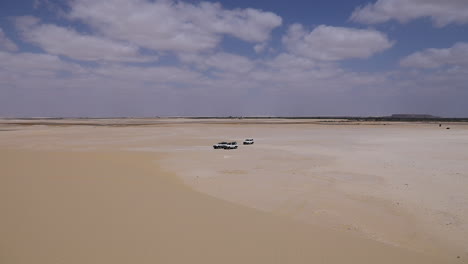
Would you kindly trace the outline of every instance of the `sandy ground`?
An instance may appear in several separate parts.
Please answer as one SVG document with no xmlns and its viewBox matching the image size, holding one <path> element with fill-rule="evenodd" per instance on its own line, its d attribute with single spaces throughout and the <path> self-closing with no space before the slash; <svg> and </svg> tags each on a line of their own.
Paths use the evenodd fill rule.
<svg viewBox="0 0 468 264">
<path fill-rule="evenodd" d="M 450 124 L 450 131 L 433 124 L 334 123 L 310 122 L 284 124 L 281 120 L 228 122 L 181 120 L 145 122 L 138 120 L 126 121 L 116 120 L 94 121 L 76 126 L 71 123 L 24 125 L 10 120 L 0 125 L 0 263 L 225 263 L 468 263 L 468 126 L 464 124 Z M 211 149 L 211 144 L 224 140 L 241 140 L 248 137 L 254 137 L 257 143 L 231 151 Z"/>
</svg>

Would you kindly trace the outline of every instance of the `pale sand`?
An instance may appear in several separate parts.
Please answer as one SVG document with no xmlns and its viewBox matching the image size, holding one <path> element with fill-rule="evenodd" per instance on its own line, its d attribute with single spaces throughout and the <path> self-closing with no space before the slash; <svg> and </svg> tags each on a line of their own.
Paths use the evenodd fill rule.
<svg viewBox="0 0 468 264">
<path fill-rule="evenodd" d="M 189 124 L 183 123 L 138 127 L 81 127 L 17 126 L 5 125 L 0 128 L 0 213 L 0 263 L 316 263 L 467 263 L 467 164 L 468 128 L 462 125 L 451 125 L 452 130 L 438 129 L 434 125 L 348 126 L 333 126 L 302 124 Z M 226 139 L 241 139 L 245 137 L 256 137 L 256 144 L 234 151 L 212 150 L 210 144 Z"/>
</svg>

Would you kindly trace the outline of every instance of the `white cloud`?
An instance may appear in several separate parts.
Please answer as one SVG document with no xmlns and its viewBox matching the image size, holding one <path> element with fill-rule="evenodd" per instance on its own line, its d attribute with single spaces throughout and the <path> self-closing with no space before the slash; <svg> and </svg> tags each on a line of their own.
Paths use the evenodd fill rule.
<svg viewBox="0 0 468 264">
<path fill-rule="evenodd" d="M 347 71 L 341 68 L 337 63 L 328 61 L 320 61 L 302 56 L 287 53 L 283 53 L 271 59 L 262 61 L 262 67 L 256 67 L 256 70 L 251 74 L 252 78 L 257 80 L 262 81 L 266 84 L 273 86 L 279 85 L 280 89 L 288 91 L 290 90 L 303 91 L 310 90 L 310 92 L 326 91 L 335 92 L 347 90 L 358 85 L 368 85 L 372 83 L 382 82 L 380 74 L 371 75 L 367 74 L 360 74 Z"/>
<path fill-rule="evenodd" d="M 265 49 L 267 45 L 265 44 L 267 43 L 258 43 L 260 44 L 256 44 L 254 47 L 254 51 L 257 53 L 262 53 Z"/>
<path fill-rule="evenodd" d="M 441 67 L 445 65 L 460 66 L 468 66 L 468 43 L 460 42 L 449 48 L 443 49 L 435 49 L 433 48 L 414 53 L 408 56 L 401 60 L 400 64 L 405 67 L 424 68 L 436 68 Z"/>
<path fill-rule="evenodd" d="M 9 71 L 16 72 L 25 72 L 38 70 L 49 71 L 69 70 L 73 69 L 75 70 L 81 68 L 73 64 L 67 63 L 62 61 L 59 57 L 52 55 L 47 54 L 27 53 L 14 53 L 0 52 L 0 65 L 4 70 L 8 69 Z"/>
<path fill-rule="evenodd" d="M 300 69 L 305 70 L 309 70 L 317 67 L 319 64 L 318 62 L 305 57 L 298 57 L 298 56 L 287 53 L 282 53 L 277 56 L 271 59 L 264 62 L 267 66 L 273 69 L 291 69 L 295 70 Z"/>
<path fill-rule="evenodd" d="M 106 79 L 119 80 L 136 84 L 136 85 L 141 86 L 143 82 L 150 82 L 159 84 L 174 83 L 197 84 L 203 77 L 199 73 L 177 67 L 163 66 L 141 67 L 121 65 L 102 65 L 92 72 L 100 79 Z"/>
<path fill-rule="evenodd" d="M 75 74 L 81 74 L 88 71 L 79 65 L 62 61 L 59 57 L 53 55 L 32 53 L 9 53 L 0 51 L 0 72 L 5 75 L 0 75 L 0 84 L 15 86 L 20 85 L 23 83 L 27 83 L 26 87 L 33 89 L 44 84 L 44 82 L 53 81 L 59 78 L 60 73 L 67 72 L 72 72 Z"/>
<path fill-rule="evenodd" d="M 413 19 L 425 17 L 430 17 L 436 26 L 441 27 L 451 23 L 464 24 L 468 23 L 468 5 L 466 0 L 378 0 L 377 2 L 360 7 L 355 10 L 351 16 L 351 20 L 368 24 L 382 23 L 394 19 L 403 23 Z"/>
<path fill-rule="evenodd" d="M 0 28 L 0 50 L 13 51 L 17 51 L 18 49 L 17 45 L 7 37 L 4 33 L 2 28 Z"/>
<path fill-rule="evenodd" d="M 18 17 L 16 21 L 17 26 L 25 40 L 37 45 L 50 54 L 67 56 L 78 60 L 91 61 L 125 61 L 130 62 L 149 61 L 157 59 L 153 57 L 144 57 L 139 54 L 138 47 L 121 43 L 100 37 L 78 33 L 74 29 L 60 27 L 52 24 L 41 24 L 38 19 L 31 17 Z"/>
<path fill-rule="evenodd" d="M 269 38 L 271 31 L 282 23 L 282 19 L 275 14 L 254 9 L 245 9 L 225 10 L 219 3 L 201 2 L 195 4 L 178 1 L 164 0 L 149 1 L 145 0 L 111 0 L 107 1 L 83 0 L 71 1 L 71 10 L 69 17 L 73 19 L 78 19 L 90 25 L 104 35 L 132 43 L 150 49 L 165 51 L 180 51 L 191 52 L 215 48 L 220 42 L 223 34 L 227 34 L 249 42 L 263 42 Z"/>
<path fill-rule="evenodd" d="M 351 28 L 326 26 L 327 25 L 320 25 L 310 32 L 307 32 L 301 24 L 293 24 L 289 29 L 286 36 L 283 37 L 283 42 L 289 51 L 297 55 L 319 60 L 332 61 L 354 58 L 367 58 L 376 53 L 384 50 L 390 48 L 393 44 L 386 35 L 378 31 L 374 30 L 355 29 Z"/>
<path fill-rule="evenodd" d="M 395 72 L 390 79 L 386 73 L 358 73 L 340 68 L 338 63 L 318 61 L 290 54 L 283 53 L 271 59 L 259 60 L 249 60 L 245 57 L 235 58 L 241 61 L 247 61 L 247 65 L 254 65 L 252 69 L 243 73 L 226 67 L 214 78 L 205 75 L 202 69 L 192 70 L 185 66 L 130 66 L 119 63 L 104 63 L 91 67 L 63 61 L 57 56 L 44 54 L 0 52 L 0 111 L 3 115 L 50 116 L 104 116 L 203 115 L 267 114 L 286 115 L 374 114 L 378 112 L 398 112 L 404 107 L 418 110 L 433 109 L 428 101 L 420 100 L 420 106 L 414 106 L 413 101 L 425 96 L 439 95 L 443 86 L 444 94 L 452 94 L 446 98 L 450 104 L 440 106 L 446 115 L 459 114 L 465 109 L 460 98 L 466 98 L 467 69 L 443 68 L 429 74 L 422 71 L 412 74 L 408 71 Z M 196 59 L 200 64 L 206 59 L 209 65 L 216 65 L 216 69 L 226 64 L 224 59 L 233 59 L 234 54 L 214 54 L 199 55 Z M 410 104 L 402 105 L 402 96 Z"/>
<path fill-rule="evenodd" d="M 224 72 L 237 73 L 245 73 L 253 69 L 256 63 L 246 57 L 234 54 L 222 52 L 218 53 L 210 54 L 180 54 L 179 57 L 182 62 L 195 64 L 200 70 L 216 69 Z"/>
<path fill-rule="evenodd" d="M 292 25 L 283 39 L 285 50 L 278 54 L 271 52 L 256 58 L 226 52 L 219 46 L 224 35 L 229 35 L 251 43 L 257 52 L 267 51 L 271 32 L 282 20 L 274 14 L 252 9 L 225 10 L 218 4 L 204 2 L 186 3 L 178 1 L 120 0 L 105 1 L 73 0 L 66 17 L 80 20 L 91 33 L 81 33 L 69 27 L 44 23 L 33 17 L 23 17 L 17 20 L 17 26 L 25 40 L 37 45 L 49 54 L 0 52 L 0 110 L 1 114 L 50 115 L 140 115 L 227 115 L 260 113 L 285 115 L 308 114 L 373 114 L 389 105 L 389 96 L 401 96 L 395 100 L 398 112 L 402 100 L 413 106 L 412 100 L 437 93 L 444 87 L 444 94 L 452 93 L 452 99 L 462 98 L 468 81 L 467 66 L 468 43 L 459 43 L 448 49 L 428 49 L 409 56 L 400 62 L 405 67 L 435 67 L 451 65 L 428 71 L 402 69 L 391 74 L 379 72 L 356 72 L 340 67 L 340 60 L 352 58 L 366 58 L 391 47 L 393 43 L 380 31 L 327 26 L 321 25 L 309 31 L 299 24 Z M 147 58 L 138 52 L 145 48 L 169 54 L 170 67 L 161 63 L 135 66 L 120 62 L 142 61 Z M 81 61 L 65 60 L 64 55 Z M 84 61 L 97 61 L 89 66 Z M 180 61 L 172 61 L 174 53 Z M 431 109 L 425 100 L 425 108 Z M 461 112 L 454 108 L 453 113 Z"/>
<path fill-rule="evenodd" d="M 104 63 L 97 66 L 89 67 L 70 62 L 66 62 L 62 60 L 57 56 L 44 54 L 30 53 L 14 53 L 0 52 L 0 94 L 6 90 L 8 93 L 8 87 L 16 87 L 19 89 L 33 93 L 37 90 L 48 91 L 50 97 L 56 99 L 54 93 L 66 89 L 74 89 L 74 93 L 81 94 L 84 98 L 89 93 L 94 93 L 98 90 L 104 89 L 109 93 L 120 90 L 125 90 L 131 93 L 140 91 L 150 86 L 153 91 L 161 90 L 168 95 L 179 84 L 198 87 L 204 81 L 204 77 L 197 72 L 177 67 L 161 66 L 141 67 L 124 65 L 119 63 Z"/>
</svg>

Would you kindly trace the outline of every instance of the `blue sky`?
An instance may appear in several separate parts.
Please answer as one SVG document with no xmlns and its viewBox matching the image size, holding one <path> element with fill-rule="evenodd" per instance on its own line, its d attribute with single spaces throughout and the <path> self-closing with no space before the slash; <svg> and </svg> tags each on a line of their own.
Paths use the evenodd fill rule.
<svg viewBox="0 0 468 264">
<path fill-rule="evenodd" d="M 452 0 L 282 1 L 249 1 L 93 0 L 5 0 L 0 3 L 0 116 L 188 116 L 269 115 L 288 116 L 349 115 L 376 116 L 397 113 L 424 113 L 445 116 L 468 116 L 468 19 L 468 0 Z"/>
</svg>

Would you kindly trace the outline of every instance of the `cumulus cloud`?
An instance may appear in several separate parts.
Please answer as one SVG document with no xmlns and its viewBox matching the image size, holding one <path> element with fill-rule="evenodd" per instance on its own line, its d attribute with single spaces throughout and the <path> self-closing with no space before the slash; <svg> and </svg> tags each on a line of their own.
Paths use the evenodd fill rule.
<svg viewBox="0 0 468 264">
<path fill-rule="evenodd" d="M 49 81 L 56 81 L 61 73 L 70 73 L 72 72 L 77 75 L 87 72 L 86 69 L 78 65 L 62 61 L 58 56 L 46 54 L 26 53 L 15 53 L 1 52 L 0 50 L 0 87 L 19 86 L 23 83 L 25 88 L 30 89 L 40 86 Z"/>
<path fill-rule="evenodd" d="M 290 52 L 297 55 L 319 60 L 334 61 L 352 58 L 367 58 L 376 53 L 392 47 L 393 43 L 388 39 L 386 35 L 376 30 L 358 29 L 320 25 L 310 32 L 306 31 L 302 25 L 298 24 L 292 24 L 287 33 L 283 38 L 283 43 Z"/>
<path fill-rule="evenodd" d="M 68 28 L 32 17 L 21 17 L 15 21 L 22 39 L 43 49 L 46 53 L 33 53 L 0 51 L 0 114 L 5 115 L 103 116 L 206 115 L 292 115 L 369 114 L 399 112 L 403 100 L 413 107 L 413 99 L 440 93 L 440 87 L 446 87 L 443 94 L 449 94 L 448 99 L 459 100 L 461 104 L 451 104 L 446 113 L 461 113 L 466 107 L 462 99 L 467 96 L 468 67 L 442 67 L 429 71 L 397 70 L 393 73 L 377 72 L 354 72 L 339 65 L 341 60 L 353 58 L 366 58 L 391 47 L 393 43 L 386 35 L 378 31 L 321 25 L 310 30 L 299 24 L 292 25 L 282 39 L 285 48 L 275 46 L 281 53 L 271 52 L 255 58 L 228 52 L 220 45 L 225 34 L 250 43 L 256 52 L 264 52 L 269 49 L 271 31 L 281 24 L 281 18 L 272 13 L 254 9 L 224 9 L 221 5 L 207 2 L 189 2 L 162 0 L 74 0 L 68 2 L 70 6 L 61 13 L 60 19 L 72 19 Z M 467 43 L 459 43 L 448 49 L 428 49 L 409 56 L 400 62 L 404 67 L 437 67 L 445 65 L 466 66 Z M 154 60 L 141 53 L 156 53 L 166 57 L 158 63 L 132 64 L 126 62 Z M 422 109 L 432 109 L 426 100 L 421 100 Z M 0 47 L 5 37 L 1 30 Z M 392 95 L 395 108 L 385 108 L 392 104 Z M 92 66 L 82 61 L 93 61 Z"/>
<path fill-rule="evenodd" d="M 38 70 L 47 71 L 72 70 L 76 71 L 82 68 L 76 64 L 73 64 L 62 61 L 58 56 L 40 53 L 27 53 L 29 52 L 16 53 L 0 52 L 0 65 L 2 68 L 11 72 L 21 72 L 40 71 Z"/>
<path fill-rule="evenodd" d="M 180 54 L 179 57 L 182 62 L 187 63 L 194 64 L 198 69 L 202 70 L 206 70 L 213 69 L 225 72 L 238 73 L 244 73 L 252 70 L 255 65 L 255 63 L 246 57 L 230 53 L 222 52 L 207 54 Z"/>
<path fill-rule="evenodd" d="M 466 98 L 467 70 L 452 68 L 430 73 L 418 72 L 415 76 L 406 71 L 393 73 L 390 79 L 386 73 L 358 73 L 340 68 L 338 63 L 319 61 L 292 54 L 284 53 L 270 59 L 250 60 L 245 57 L 238 57 L 240 67 L 254 67 L 249 71 L 242 73 L 229 68 L 220 69 L 224 63 L 216 63 L 219 58 L 233 59 L 234 54 L 215 53 L 200 55 L 196 58 L 186 59 L 188 64 L 202 63 L 207 58 L 209 62 L 204 66 L 222 73 L 215 78 L 205 75 L 204 70 L 185 66 L 134 66 L 118 63 L 103 63 L 92 67 L 62 60 L 59 56 L 45 54 L 0 52 L 0 114 L 7 116 L 122 116 L 189 115 L 253 115 L 257 114 L 278 115 L 342 115 L 387 113 L 402 111 L 401 98 L 416 110 L 432 109 L 430 103 L 423 100 L 418 107 L 414 108 L 413 99 L 440 93 L 440 87 L 446 87 L 443 94 L 451 94 L 446 100 L 453 99 L 448 106 L 440 106 L 446 115 L 460 114 L 460 109 L 465 109 L 463 100 L 453 101 L 458 98 Z M 244 62 L 248 66 L 241 66 Z"/>
<path fill-rule="evenodd" d="M 267 60 L 266 59 L 263 63 L 272 69 L 286 69 L 295 70 L 299 69 L 304 70 L 308 70 L 312 69 L 324 64 L 320 64 L 316 61 L 302 56 L 301 57 L 287 53 L 282 53 L 271 59 Z"/>
<path fill-rule="evenodd" d="M 191 84 L 195 85 L 203 78 L 201 74 L 193 71 L 171 66 L 162 66 L 142 67 L 123 65 L 102 65 L 92 72 L 100 79 L 104 79 L 120 80 L 126 82 L 130 82 L 139 86 L 140 86 L 145 82 L 161 85 L 162 84 L 172 84 L 176 83 Z"/>
<path fill-rule="evenodd" d="M 17 51 L 18 49 L 17 45 L 7 37 L 4 33 L 2 28 L 0 28 L 0 50 L 13 51 Z"/>
<path fill-rule="evenodd" d="M 79 33 L 72 29 L 66 28 L 51 24 L 42 24 L 36 17 L 20 17 L 16 18 L 16 24 L 22 35 L 25 40 L 37 45 L 50 54 L 67 56 L 74 59 L 86 61 L 124 61 L 131 62 L 148 61 L 155 60 L 155 57 L 144 57 L 139 54 L 138 47 L 122 43 L 108 39 L 96 36 L 83 34 Z"/>
<path fill-rule="evenodd" d="M 267 45 L 265 44 L 267 43 L 259 43 L 261 44 L 256 44 L 254 47 L 254 51 L 257 53 L 262 53 L 265 49 Z"/>
<path fill-rule="evenodd" d="M 425 17 L 430 17 L 436 26 L 440 27 L 445 26 L 451 23 L 464 24 L 468 23 L 468 6 L 466 0 L 378 0 L 377 2 L 360 7 L 359 7 L 351 14 L 351 20 L 358 22 L 369 24 L 382 23 L 394 19 L 400 22 L 406 22 L 410 20 Z"/>
<path fill-rule="evenodd" d="M 272 30 L 282 24 L 282 18 L 272 13 L 250 8 L 242 9 L 226 10 L 219 3 L 201 2 L 195 4 L 178 1 L 164 0 L 149 1 L 145 0 L 112 0 L 106 1 L 84 0 L 71 1 L 71 10 L 69 17 L 73 19 L 78 19 L 91 26 L 102 34 L 114 38 L 129 42 L 150 49 L 166 51 L 179 51 L 190 52 L 211 49 L 217 46 L 220 42 L 223 34 L 227 34 L 248 42 L 262 42 L 268 39 Z"/>
<path fill-rule="evenodd" d="M 441 49 L 435 49 L 433 48 L 414 53 L 408 56 L 401 60 L 400 64 L 405 67 L 424 68 L 438 68 L 446 65 L 461 66 L 468 66 L 468 43 L 460 42 L 449 48 Z"/>
</svg>

